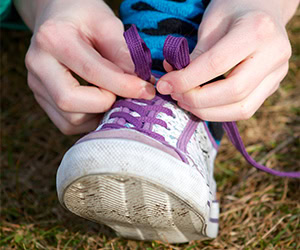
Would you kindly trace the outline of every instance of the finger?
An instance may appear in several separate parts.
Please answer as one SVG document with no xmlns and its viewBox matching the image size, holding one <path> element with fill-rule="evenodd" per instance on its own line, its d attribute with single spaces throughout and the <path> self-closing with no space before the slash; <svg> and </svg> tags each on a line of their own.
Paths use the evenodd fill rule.
<svg viewBox="0 0 300 250">
<path fill-rule="evenodd" d="M 217 121 L 221 122 L 242 120 L 249 119 L 256 111 L 260 107 L 267 97 L 268 97 L 278 88 L 280 83 L 286 74 L 288 69 L 288 65 L 287 64 L 283 66 L 283 68 L 279 69 L 272 73 L 264 79 L 258 87 L 245 99 L 239 102 L 232 104 L 216 107 L 207 108 L 201 109 L 195 109 L 190 107 L 183 103 L 179 102 L 178 103 L 179 106 L 189 111 L 204 120 L 211 121 Z"/>
<path fill-rule="evenodd" d="M 91 86 L 81 86 L 78 82 L 66 68 L 55 60 L 54 58 L 44 53 L 39 53 L 39 61 L 38 68 L 30 68 L 41 81 L 44 85 L 57 106 L 62 110 L 67 112 L 86 113 L 101 113 L 109 109 L 116 99 L 115 95 L 106 90 Z"/>
<path fill-rule="evenodd" d="M 269 54 L 257 53 L 237 66 L 225 79 L 208 84 L 202 87 L 197 87 L 187 92 L 180 94 L 171 94 L 172 98 L 188 105 L 194 108 L 206 108 L 226 105 L 238 102 L 243 100 L 255 90 L 265 77 L 278 68 L 278 65 L 269 64 Z M 280 65 L 279 70 L 283 68 L 283 65 Z"/>
<path fill-rule="evenodd" d="M 166 72 L 170 72 L 174 69 L 173 68 L 165 59 L 163 62 L 163 66 L 166 71 Z"/>
<path fill-rule="evenodd" d="M 28 75 L 28 83 L 30 87 L 30 88 L 34 93 L 35 98 L 37 96 L 41 99 L 42 99 L 46 102 L 51 106 L 59 113 L 70 123 L 73 125 L 78 125 L 83 124 L 83 123 L 100 116 L 97 114 L 76 113 L 74 113 L 66 112 L 59 109 L 59 108 L 54 102 L 41 82 L 35 76 L 30 73 Z"/>
<path fill-rule="evenodd" d="M 257 42 L 251 36 L 247 37 L 247 25 L 237 25 L 231 29 L 228 34 L 220 39 L 215 45 L 192 61 L 190 65 L 183 69 L 178 71 L 170 72 L 161 78 L 157 85 L 158 91 L 162 94 L 179 93 L 183 93 L 212 79 L 225 73 L 252 54 L 257 46 Z"/>
<path fill-rule="evenodd" d="M 119 96 L 131 98 L 135 98 L 152 99 L 155 94 L 155 90 L 152 84 L 133 75 L 127 74 L 119 67 L 112 62 L 103 57 L 89 44 L 82 40 L 79 36 L 74 40 L 74 33 L 71 38 L 65 35 L 63 41 L 58 40 L 55 49 L 51 51 L 59 62 L 88 82 L 102 88 L 110 91 Z"/>
<path fill-rule="evenodd" d="M 114 17 L 110 17 L 105 19 L 101 25 L 94 25 L 92 28 L 93 43 L 100 54 L 105 58 L 112 62 L 119 67 L 124 70 L 125 73 L 134 74 L 134 64 L 131 58 L 129 50 L 123 35 L 124 31 L 124 27 L 122 22 L 118 18 Z"/>
<path fill-rule="evenodd" d="M 98 120 L 101 115 L 99 114 L 94 114 L 80 113 L 76 113 L 66 112 L 59 109 L 52 100 L 51 97 L 49 102 L 48 100 L 50 99 L 45 99 L 44 97 L 39 95 L 35 93 L 34 95 L 36 99 L 37 98 L 42 99 L 50 106 L 58 113 L 67 121 L 72 125 L 77 126 L 85 123 L 96 118 L 97 118 Z"/>
<path fill-rule="evenodd" d="M 35 96 L 35 97 L 39 104 L 47 114 L 52 121 L 55 125 L 62 133 L 67 135 L 84 133 L 89 132 L 97 128 L 98 124 L 99 126 L 100 118 L 98 117 L 94 118 L 79 125 L 74 125 L 72 124 L 68 121 L 58 112 L 42 98 L 39 96 Z"/>
</svg>

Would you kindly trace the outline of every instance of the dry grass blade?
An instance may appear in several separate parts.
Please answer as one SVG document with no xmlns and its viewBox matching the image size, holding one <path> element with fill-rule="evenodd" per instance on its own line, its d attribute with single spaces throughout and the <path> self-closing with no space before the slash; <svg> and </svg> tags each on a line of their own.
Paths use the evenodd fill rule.
<svg viewBox="0 0 300 250">
<path fill-rule="evenodd" d="M 260 164 L 264 164 L 271 156 L 279 152 L 290 144 L 294 142 L 295 140 L 299 140 L 299 137 L 291 137 L 293 136 L 289 137 L 285 140 L 282 142 L 277 146 L 266 154 L 258 163 Z"/>
</svg>

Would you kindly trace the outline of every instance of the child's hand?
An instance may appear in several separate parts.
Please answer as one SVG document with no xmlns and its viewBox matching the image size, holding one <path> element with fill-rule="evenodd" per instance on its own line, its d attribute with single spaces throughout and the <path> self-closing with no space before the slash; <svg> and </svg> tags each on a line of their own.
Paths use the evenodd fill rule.
<svg viewBox="0 0 300 250">
<path fill-rule="evenodd" d="M 55 124 L 63 133 L 68 134 L 87 132 L 97 127 L 99 120 L 99 114 L 109 109 L 114 102 L 117 94 L 124 97 L 151 99 L 155 92 L 153 85 L 133 75 L 134 67 L 123 36 L 124 29 L 122 23 L 102 0 L 91 0 L 87 1 L 77 0 L 56 0 L 46 1 L 36 0 L 36 16 L 33 26 L 34 32 L 26 58 L 26 64 L 28 71 L 28 83 L 34 94 L 37 101 Z M 72 74 L 73 72 L 95 86 L 81 86 Z M 27 22 L 30 27 L 30 17 Z"/>
<path fill-rule="evenodd" d="M 262 104 L 266 98 L 276 91 L 288 70 L 288 61 L 291 54 L 291 46 L 284 26 L 292 15 L 298 1 L 283 1 L 282 7 L 279 0 L 212 0 L 205 13 L 198 34 L 198 44 L 191 55 L 192 63 L 185 69 L 168 73 L 158 82 L 158 91 L 163 94 L 171 94 L 181 107 L 193 113 L 204 120 L 215 121 L 230 121 L 250 118 Z M 199 85 L 232 70 L 225 80 L 221 80 L 201 87 Z M 165 67 L 168 71 L 172 70 L 170 65 L 165 62 Z M 168 89 L 166 82 L 170 84 Z"/>
</svg>

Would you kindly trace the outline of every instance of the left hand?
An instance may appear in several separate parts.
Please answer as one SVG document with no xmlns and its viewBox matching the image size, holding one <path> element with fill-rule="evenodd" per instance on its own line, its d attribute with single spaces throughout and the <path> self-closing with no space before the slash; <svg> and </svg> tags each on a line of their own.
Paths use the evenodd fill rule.
<svg viewBox="0 0 300 250">
<path fill-rule="evenodd" d="M 156 86 L 161 94 L 171 94 L 172 98 L 178 101 L 178 105 L 204 120 L 213 121 L 230 121 L 247 119 L 251 117 L 267 98 L 276 91 L 288 70 L 288 61 L 291 55 L 291 46 L 285 28 L 285 21 L 282 15 L 282 8 L 280 0 L 232 0 L 228 1 L 222 0 L 212 0 L 205 13 L 198 32 L 198 42 L 191 56 L 192 63 L 184 69 L 173 72 L 170 65 L 164 62 L 166 70 L 171 71 L 161 78 Z M 199 86 L 221 75 L 232 70 L 224 80 L 220 80 L 204 86 Z"/>
</svg>

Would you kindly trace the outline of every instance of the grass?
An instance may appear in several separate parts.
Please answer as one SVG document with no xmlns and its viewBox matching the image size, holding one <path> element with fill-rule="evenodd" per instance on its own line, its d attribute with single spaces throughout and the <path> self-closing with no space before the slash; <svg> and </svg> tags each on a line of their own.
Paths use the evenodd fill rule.
<svg viewBox="0 0 300 250">
<path fill-rule="evenodd" d="M 4 249 L 150 249 L 300 249 L 300 184 L 298 180 L 280 178 L 256 171 L 247 164 L 226 138 L 222 142 L 220 152 L 217 158 L 215 175 L 218 183 L 218 194 L 221 202 L 220 233 L 216 239 L 207 241 L 193 241 L 187 244 L 169 245 L 157 241 L 149 242 L 134 241 L 119 238 L 108 228 L 77 217 L 64 210 L 60 205 L 56 196 L 55 181 L 56 170 L 66 150 L 77 140 L 80 136 L 64 136 L 58 131 L 35 101 L 26 84 L 26 70 L 24 64 L 24 57 L 32 35 L 28 32 L 20 31 L 1 30 L 1 186 L 0 247 Z M 299 103 L 300 85 L 300 11 L 287 26 L 293 47 L 293 55 L 290 61 L 290 71 L 278 91 L 266 101 L 252 119 L 238 123 L 247 149 L 251 155 L 268 166 L 283 170 L 300 170 L 300 107 Z"/>
</svg>

